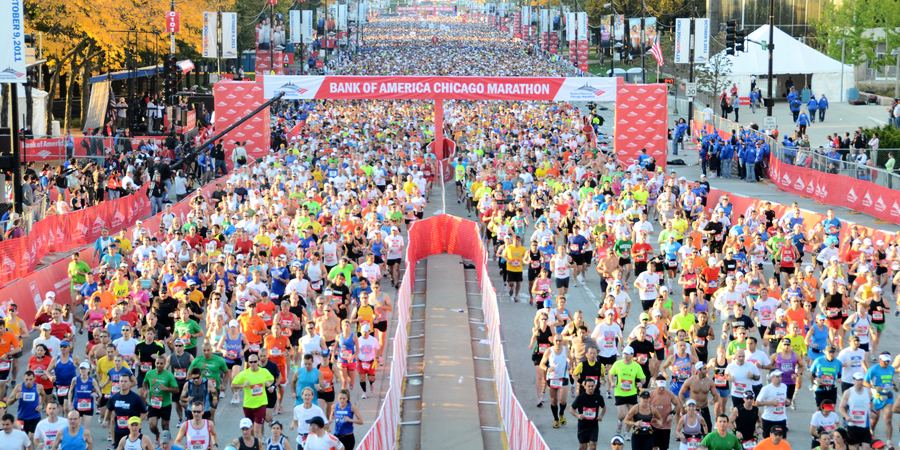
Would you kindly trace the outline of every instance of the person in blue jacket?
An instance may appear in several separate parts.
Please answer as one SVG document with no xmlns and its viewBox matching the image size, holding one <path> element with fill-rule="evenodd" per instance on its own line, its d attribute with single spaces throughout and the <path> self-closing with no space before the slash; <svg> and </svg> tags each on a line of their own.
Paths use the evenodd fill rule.
<svg viewBox="0 0 900 450">
<path fill-rule="evenodd" d="M 802 135 L 806 134 L 806 129 L 810 124 L 810 119 L 806 112 L 807 111 L 801 111 L 795 120 L 797 125 L 799 129 L 799 133 L 802 137 Z"/>
<path fill-rule="evenodd" d="M 807 102 L 807 107 L 809 114 L 810 123 L 815 123 L 816 116 L 816 112 L 818 108 L 818 102 L 813 94 L 812 94 L 808 103 Z"/>
<path fill-rule="evenodd" d="M 823 93 L 818 102 L 818 106 L 819 122 L 824 122 L 825 113 L 828 108 L 828 101 L 825 95 Z"/>
<path fill-rule="evenodd" d="M 802 103 L 798 98 L 794 98 L 789 100 L 791 112 L 792 112 L 793 121 L 797 121 L 801 111 Z"/>
<path fill-rule="evenodd" d="M 755 114 L 758 101 L 760 101 L 758 92 L 756 90 L 752 90 L 750 94 L 750 100 L 751 112 Z"/>
<path fill-rule="evenodd" d="M 733 160 L 735 151 L 731 141 L 727 141 L 722 148 L 720 156 L 721 165 L 720 174 L 720 178 L 731 178 Z"/>
<path fill-rule="evenodd" d="M 769 150 L 768 145 L 764 141 L 760 140 L 757 143 L 757 150 L 755 154 L 754 170 L 754 174 L 753 181 L 758 181 L 764 172 L 763 163 L 768 156 Z"/>
</svg>

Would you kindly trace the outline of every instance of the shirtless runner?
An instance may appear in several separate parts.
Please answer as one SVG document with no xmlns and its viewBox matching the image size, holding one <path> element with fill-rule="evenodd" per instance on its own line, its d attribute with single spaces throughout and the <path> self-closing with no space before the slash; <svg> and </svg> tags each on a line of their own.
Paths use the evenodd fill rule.
<svg viewBox="0 0 900 450">
<path fill-rule="evenodd" d="M 340 330 L 341 319 L 335 314 L 330 305 L 327 305 L 323 297 L 316 298 L 316 309 L 314 312 L 314 319 L 319 333 L 325 342 L 326 346 L 330 352 Z"/>
<path fill-rule="evenodd" d="M 679 397 L 684 397 L 685 393 L 689 393 L 689 399 L 693 399 L 697 404 L 702 416 L 706 422 L 709 430 L 712 423 L 709 408 L 709 396 L 712 395 L 713 403 L 717 402 L 718 394 L 715 388 L 714 381 L 708 377 L 708 370 L 704 362 L 700 361 L 695 364 L 695 374 L 688 378 L 682 386 L 679 393 Z"/>
</svg>

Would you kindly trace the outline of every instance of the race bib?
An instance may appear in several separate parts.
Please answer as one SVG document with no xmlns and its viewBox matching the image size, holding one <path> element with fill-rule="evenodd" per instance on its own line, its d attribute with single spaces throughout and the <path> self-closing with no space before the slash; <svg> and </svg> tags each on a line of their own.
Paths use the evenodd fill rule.
<svg viewBox="0 0 900 450">
<path fill-rule="evenodd" d="M 742 445 L 745 450 L 752 450 L 756 448 L 757 442 L 754 440 L 743 441 Z"/>
<path fill-rule="evenodd" d="M 144 372 L 145 373 L 150 371 L 151 369 L 151 365 L 148 363 L 142 363 L 140 368 L 142 372 Z"/>
<path fill-rule="evenodd" d="M 592 420 L 596 419 L 597 415 L 597 413 L 596 408 L 590 408 L 584 407 L 583 412 L 584 419 L 591 420 Z"/>
<path fill-rule="evenodd" d="M 698 347 L 705 347 L 707 340 L 703 338 L 695 338 L 694 341 L 694 345 Z"/>
<path fill-rule="evenodd" d="M 341 360 L 342 359 L 348 361 L 352 358 L 352 354 L 353 354 L 350 350 L 342 349 L 340 353 Z"/>
<path fill-rule="evenodd" d="M 699 438 L 694 437 L 691 437 L 687 438 L 685 443 L 688 449 L 691 450 L 695 450 L 699 445 L 701 441 Z M 755 448 L 755 444 L 754 442 L 754 446 Z"/>
<path fill-rule="evenodd" d="M 271 348 L 269 351 L 270 356 L 281 356 L 283 352 L 278 348 Z"/>
<path fill-rule="evenodd" d="M 111 388 L 111 392 L 112 394 L 116 394 L 120 392 L 119 383 L 117 382 L 113 382 Z"/>
<path fill-rule="evenodd" d="M 551 388 L 562 388 L 563 386 L 563 380 L 561 379 L 549 379 L 549 384 Z"/>
<path fill-rule="evenodd" d="M 636 354 L 635 359 L 636 359 L 638 363 L 642 365 L 647 363 L 648 359 L 648 355 L 646 354 L 638 353 L 640 354 Z"/>
<path fill-rule="evenodd" d="M 735 382 L 734 385 L 734 389 L 735 393 L 739 394 L 743 394 L 747 392 L 748 386 L 744 383 L 739 383 Z"/>
<path fill-rule="evenodd" d="M 117 416 L 116 419 L 116 424 L 118 428 L 127 428 L 128 426 L 128 421 L 129 417 L 127 416 Z"/>
<path fill-rule="evenodd" d="M 839 316 L 840 314 L 840 309 L 838 308 L 827 308 L 826 310 L 828 318 L 834 318 Z"/>
<path fill-rule="evenodd" d="M 191 439 L 189 442 L 189 446 L 190 450 L 206 450 L 208 447 L 205 440 L 203 440 Z"/>
<path fill-rule="evenodd" d="M 630 391 L 633 389 L 634 385 L 634 381 L 632 380 L 621 380 L 620 383 L 620 387 L 622 391 Z"/>
<path fill-rule="evenodd" d="M 10 370 L 11 365 L 10 361 L 3 361 L 1 362 L 0 363 L 0 371 L 3 371 Z"/>
<path fill-rule="evenodd" d="M 521 267 L 521 261 L 517 260 L 513 260 L 511 261 L 510 262 L 511 266 L 516 268 Z"/>
<path fill-rule="evenodd" d="M 76 404 L 76 407 L 78 411 L 90 411 L 92 408 L 92 403 L 91 399 L 79 399 Z"/>
<path fill-rule="evenodd" d="M 62 397 L 64 397 L 68 395 L 70 388 L 69 386 L 58 386 L 57 389 L 57 396 Z"/>
<path fill-rule="evenodd" d="M 258 343 L 254 343 L 250 345 L 249 350 L 249 351 L 254 352 L 259 352 L 260 350 L 260 344 Z"/>
<path fill-rule="evenodd" d="M 833 386 L 834 384 L 834 376 L 832 375 L 823 375 L 819 378 L 821 386 Z"/>
<path fill-rule="evenodd" d="M 263 384 L 257 384 L 251 386 L 251 390 L 250 391 L 252 396 L 259 396 L 263 394 L 264 393 L 264 389 Z"/>
<path fill-rule="evenodd" d="M 186 370 L 188 369 L 178 369 L 177 367 L 174 371 L 174 375 L 176 379 L 181 380 L 182 380 L 186 379 Z"/>
<path fill-rule="evenodd" d="M 710 280 L 708 283 L 708 287 L 711 289 L 717 289 L 718 285 L 718 280 Z"/>
<path fill-rule="evenodd" d="M 225 357 L 228 359 L 236 359 L 238 355 L 238 352 L 235 350 L 227 350 L 225 354 Z"/>
<path fill-rule="evenodd" d="M 371 366 L 371 362 L 361 361 L 361 368 L 365 370 L 370 368 Z"/>
<path fill-rule="evenodd" d="M 36 393 L 32 392 L 24 392 L 23 395 L 23 401 L 28 401 L 26 402 L 34 401 L 36 398 Z"/>
<path fill-rule="evenodd" d="M 715 375 L 714 379 L 716 387 L 724 389 L 727 385 L 727 380 L 725 376 L 723 375 Z"/>
<path fill-rule="evenodd" d="M 532 261 L 530 264 L 530 266 L 532 269 L 536 269 L 540 267 L 540 262 L 536 261 Z"/>
<path fill-rule="evenodd" d="M 878 321 L 883 321 L 884 317 L 884 315 L 882 311 L 874 311 L 873 310 L 872 315 L 873 320 Z"/>
<path fill-rule="evenodd" d="M 539 352 L 542 353 L 546 352 L 551 346 L 551 344 L 547 343 L 540 343 L 539 345 L 538 343 Z"/>
<path fill-rule="evenodd" d="M 156 396 L 152 396 L 150 402 L 150 406 L 158 409 L 162 407 L 162 397 Z"/>
<path fill-rule="evenodd" d="M 866 411 L 862 410 L 851 410 L 850 413 L 851 418 L 851 422 L 859 426 L 864 426 L 866 421 Z"/>
</svg>

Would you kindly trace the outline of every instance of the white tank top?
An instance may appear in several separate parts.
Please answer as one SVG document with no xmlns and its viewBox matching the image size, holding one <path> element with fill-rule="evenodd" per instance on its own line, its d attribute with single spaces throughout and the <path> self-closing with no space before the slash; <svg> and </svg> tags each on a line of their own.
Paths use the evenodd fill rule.
<svg viewBox="0 0 900 450">
<path fill-rule="evenodd" d="M 853 323 L 852 328 L 853 333 L 858 337 L 861 345 L 868 344 L 869 342 L 869 334 L 870 322 L 868 317 L 858 316 L 857 320 Z"/>
<path fill-rule="evenodd" d="M 203 426 L 199 429 L 195 429 L 192 424 L 192 421 L 189 421 L 186 429 L 187 445 L 186 450 L 207 450 L 210 446 L 210 436 L 208 424 L 208 420 L 203 420 Z"/>
<path fill-rule="evenodd" d="M 333 242 L 329 244 L 328 242 L 322 242 L 323 252 L 323 261 L 326 266 L 334 266 L 338 264 L 337 251 L 337 242 Z"/>
<path fill-rule="evenodd" d="M 553 268 L 554 277 L 558 279 L 563 279 L 569 277 L 570 275 L 568 260 L 566 256 L 561 257 L 554 260 L 554 270 Z"/>
<path fill-rule="evenodd" d="M 143 435 L 141 433 L 135 441 L 131 441 L 130 436 L 125 436 L 125 441 L 124 450 L 142 450 L 142 439 Z"/>
<path fill-rule="evenodd" d="M 868 416 L 871 402 L 868 391 L 864 388 L 862 393 L 857 393 L 855 388 L 851 388 L 848 400 L 848 407 L 850 418 L 851 418 L 850 425 L 857 427 L 868 427 Z"/>
<path fill-rule="evenodd" d="M 322 271 L 320 263 L 312 264 L 314 263 L 308 263 L 308 269 L 307 274 L 310 280 L 314 283 L 322 279 Z"/>
<path fill-rule="evenodd" d="M 246 303 L 251 297 L 249 290 L 249 286 L 242 290 L 239 287 L 234 289 L 235 306 L 235 310 L 239 315 L 244 313 L 246 309 Z"/>
<path fill-rule="evenodd" d="M 319 334 L 311 337 L 308 335 L 301 338 L 301 343 L 304 355 L 311 354 L 315 351 L 322 352 L 321 343 L 322 338 Z M 314 355 L 314 367 L 321 363 L 321 357 L 318 355 Z"/>
<path fill-rule="evenodd" d="M 548 363 L 547 378 L 548 380 L 553 379 L 557 380 L 565 378 L 567 375 L 567 351 L 566 346 L 561 346 L 561 352 L 557 355 L 551 346 L 550 357 Z"/>
</svg>

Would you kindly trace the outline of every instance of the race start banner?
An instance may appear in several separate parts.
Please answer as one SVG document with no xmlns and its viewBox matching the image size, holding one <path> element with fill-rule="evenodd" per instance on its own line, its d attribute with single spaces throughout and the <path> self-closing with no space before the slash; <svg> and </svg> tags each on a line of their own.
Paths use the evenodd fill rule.
<svg viewBox="0 0 900 450">
<path fill-rule="evenodd" d="M 265 76 L 264 81 L 264 98 L 269 99 L 283 92 L 285 100 L 324 99 L 425 99 L 504 100 L 584 101 L 605 102 L 616 102 L 616 78 L 604 77 L 551 78 L 547 77 L 438 77 L 416 76 Z"/>
</svg>

